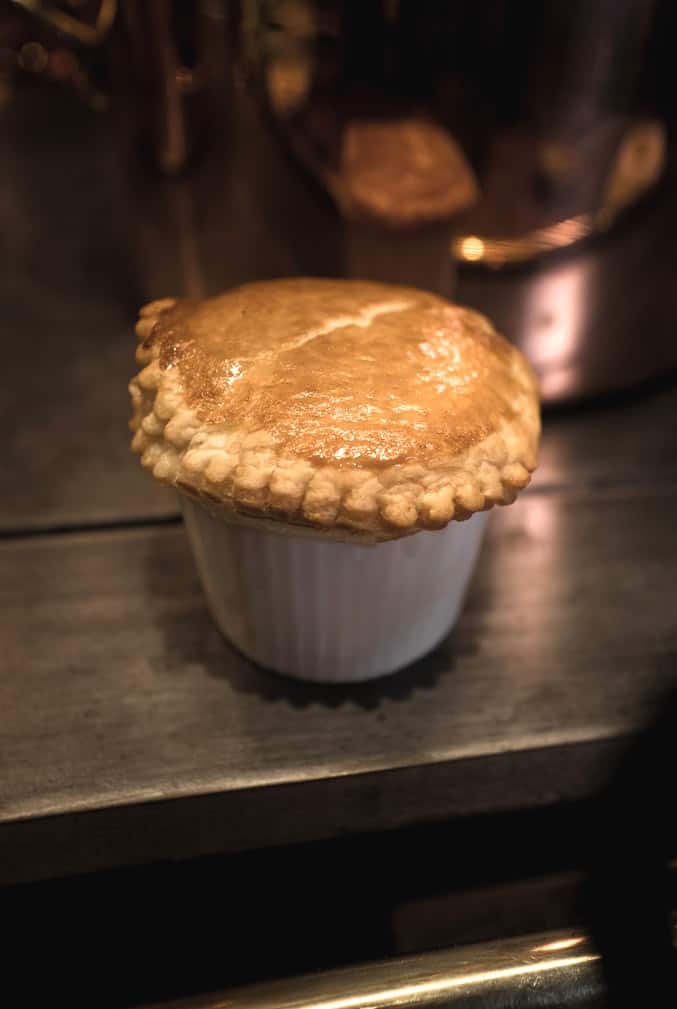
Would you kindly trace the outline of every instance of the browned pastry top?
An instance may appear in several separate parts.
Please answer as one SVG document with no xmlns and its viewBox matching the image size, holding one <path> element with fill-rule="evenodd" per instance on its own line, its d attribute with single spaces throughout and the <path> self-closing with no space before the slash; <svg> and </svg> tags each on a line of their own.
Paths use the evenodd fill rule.
<svg viewBox="0 0 677 1009">
<path fill-rule="evenodd" d="M 535 379 L 525 359 L 481 315 L 417 289 L 366 282 L 299 278 L 249 284 L 207 301 L 166 299 L 143 308 L 138 325 L 138 361 L 145 366 L 132 382 L 134 447 L 155 477 L 200 497 L 227 518 L 242 517 L 380 539 L 436 528 L 497 503 L 510 503 L 536 464 L 539 429 L 538 397 Z"/>
<path fill-rule="evenodd" d="M 364 282 L 294 279 L 245 286 L 204 302 L 180 301 L 158 319 L 150 339 L 158 345 L 161 368 L 178 367 L 187 401 L 205 424 L 225 424 L 249 432 L 267 430 L 281 449 L 319 463 L 379 465 L 410 461 L 432 463 L 469 448 L 513 416 L 514 385 L 509 364 L 514 351 L 483 317 L 421 291 Z"/>
</svg>

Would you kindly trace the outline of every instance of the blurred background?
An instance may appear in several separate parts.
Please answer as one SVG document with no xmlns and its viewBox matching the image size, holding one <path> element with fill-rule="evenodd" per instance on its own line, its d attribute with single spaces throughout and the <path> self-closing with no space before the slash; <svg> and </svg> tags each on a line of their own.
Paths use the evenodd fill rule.
<svg viewBox="0 0 677 1009">
<path fill-rule="evenodd" d="M 10 456 L 0 476 L 0 549 L 8 576 L 3 607 L 9 661 L 2 682 L 2 760 L 7 802 L 2 899 L 20 947 L 32 949 L 43 971 L 21 982 L 34 1005 L 38 980 L 69 991 L 70 1004 L 128 1006 L 369 959 L 556 929 L 587 929 L 603 951 L 613 1004 L 664 1004 L 673 888 L 667 858 L 674 855 L 670 747 L 677 650 L 676 440 L 677 6 L 669 0 L 429 0 L 0 0 L 0 310 L 5 371 L 0 408 Z M 128 450 L 126 383 L 134 370 L 132 327 L 139 304 L 166 295 L 205 296 L 247 281 L 291 274 L 368 277 L 429 287 L 486 313 L 530 358 L 541 379 L 546 416 L 541 468 L 522 505 L 496 517 L 461 630 L 447 649 L 382 693 L 304 697 L 240 666 L 211 634 L 182 540 L 161 558 L 153 543 L 177 536 L 177 504 L 142 476 Z M 349 714 L 360 726 L 321 771 L 339 777 L 344 756 L 385 733 L 381 765 L 389 772 L 430 759 L 430 723 L 449 738 L 439 765 L 454 767 L 459 734 L 473 737 L 460 769 L 436 784 L 423 777 L 398 800 L 374 779 L 338 826 L 289 845 L 273 825 L 235 853 L 218 847 L 228 830 L 214 813 L 177 820 L 176 845 L 161 831 L 129 840 L 124 820 L 88 833 L 79 790 L 98 776 L 110 793 L 103 808 L 133 806 L 120 754 L 157 775 L 209 733 L 218 740 L 231 730 L 198 700 L 201 674 L 225 663 L 238 747 L 258 733 L 312 748 Z M 601 989 L 574 975 L 556 996 L 506 993 L 504 1005 L 602 1005 Z M 162 631 L 144 689 L 170 721 L 141 709 L 134 663 L 148 643 L 134 620 L 148 612 Z M 288 816 L 315 822 L 325 804 L 311 791 Z M 642 844 L 630 844 L 633 821 L 644 828 Z M 81 695 L 62 688 L 78 673 Z M 227 909 L 217 929 L 212 910 Z"/>
<path fill-rule="evenodd" d="M 32 253 L 37 232 L 45 264 L 54 269 L 42 226 L 46 212 L 54 222 L 47 238 L 67 231 L 71 254 L 58 264 L 72 284 L 103 277 L 128 289 L 131 303 L 170 293 L 206 294 L 245 280 L 293 273 L 373 276 L 442 290 L 487 312 L 538 368 L 548 402 L 591 396 L 661 374 L 677 361 L 668 321 L 674 309 L 670 257 L 675 213 L 674 148 L 675 116 L 674 5 L 665 0 L 553 4 L 491 0 L 481 4 L 367 0 L 359 5 L 327 0 L 65 0 L 4 2 L 0 23 L 0 98 L 5 154 L 2 183 L 5 243 L 14 270 Z"/>
</svg>

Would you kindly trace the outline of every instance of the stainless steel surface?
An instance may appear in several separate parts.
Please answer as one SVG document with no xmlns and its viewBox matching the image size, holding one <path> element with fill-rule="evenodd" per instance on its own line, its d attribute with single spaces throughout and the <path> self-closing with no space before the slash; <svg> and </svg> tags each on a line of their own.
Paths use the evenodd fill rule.
<svg viewBox="0 0 677 1009">
<path fill-rule="evenodd" d="M 459 948 L 259 985 L 172 1003 L 172 1009 L 334 1009 L 447 1009 L 544 1009 L 555 1006 L 559 1009 L 596 1009 L 607 1004 L 599 955 L 589 939 L 579 932 L 562 932 L 498 940 L 494 943 Z"/>
<path fill-rule="evenodd" d="M 672 586 L 677 550 L 673 519 L 674 487 L 664 478 L 649 485 L 534 489 L 519 505 L 495 514 L 464 613 L 453 637 L 415 667 L 379 684 L 346 690 L 295 685 L 256 669 L 229 649 L 209 620 L 181 528 L 154 528 L 10 539 L 0 545 L 0 560 L 6 575 L 1 588 L 0 629 L 6 652 L 0 675 L 0 705 L 13 716 L 0 727 L 2 812 L 0 873 L 4 879 L 49 875 L 114 864 L 315 839 L 495 810 L 527 808 L 588 797 L 602 783 L 627 734 L 639 728 L 674 677 L 675 628 Z"/>
<path fill-rule="evenodd" d="M 677 312 L 677 290 L 671 280 L 677 203 L 677 191 L 651 207 L 631 226 L 625 226 L 601 243 L 584 246 L 540 268 L 509 276 L 465 269 L 459 284 L 458 297 L 486 313 L 501 330 L 517 341 L 538 372 L 545 402 L 566 400 L 576 396 L 592 397 L 604 391 L 618 390 L 677 367 L 677 342 L 672 338 L 670 318 Z"/>
<path fill-rule="evenodd" d="M 14 434 L 0 499 L 0 528 L 26 528 L 166 516 L 177 511 L 173 502 L 138 471 L 129 452 L 127 425 L 128 400 L 127 383 L 133 372 L 129 332 L 142 294 L 129 252 L 132 224 L 125 206 L 124 163 L 116 147 L 110 121 L 84 108 L 76 97 L 64 92 L 51 95 L 33 91 L 0 107 L 3 156 L 0 166 L 0 203 L 3 226 L 0 236 L 0 300 L 4 321 L 1 335 L 12 349 L 0 399 L 0 419 Z M 23 390 L 30 389 L 32 407 L 18 424 L 16 411 Z M 112 383 L 104 394 L 101 379 Z"/>
</svg>

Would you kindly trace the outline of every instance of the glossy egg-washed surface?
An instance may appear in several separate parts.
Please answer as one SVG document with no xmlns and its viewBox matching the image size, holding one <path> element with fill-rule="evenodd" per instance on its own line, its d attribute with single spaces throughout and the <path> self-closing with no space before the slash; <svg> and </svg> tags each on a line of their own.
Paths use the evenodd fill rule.
<svg viewBox="0 0 677 1009">
<path fill-rule="evenodd" d="M 305 279 L 250 284 L 202 303 L 184 299 L 161 315 L 146 343 L 158 345 L 161 368 L 179 370 L 186 400 L 203 423 L 269 433 L 286 452 L 320 463 L 375 466 L 412 461 L 431 464 L 469 449 L 514 415 L 515 381 L 511 376 L 510 357 L 516 353 L 483 317 L 422 291 L 373 283 Z"/>
</svg>

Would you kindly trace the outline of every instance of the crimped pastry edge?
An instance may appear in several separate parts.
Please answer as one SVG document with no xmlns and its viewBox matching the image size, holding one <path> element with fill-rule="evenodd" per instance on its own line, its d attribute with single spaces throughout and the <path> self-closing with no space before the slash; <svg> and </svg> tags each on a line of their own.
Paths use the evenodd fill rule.
<svg viewBox="0 0 677 1009">
<path fill-rule="evenodd" d="M 394 539 L 424 530 L 437 530 L 497 505 L 509 505 L 528 484 L 536 466 L 540 421 L 536 379 L 526 361 L 516 349 L 510 360 L 516 395 L 513 418 L 479 442 L 435 467 L 410 463 L 370 468 L 329 466 L 284 454 L 264 431 L 247 433 L 204 424 L 186 402 L 178 371 L 161 369 L 157 349 L 148 339 L 159 316 L 176 303 L 171 297 L 142 307 L 136 330 L 139 342 L 136 357 L 142 369 L 128 385 L 134 410 L 130 425 L 133 432 L 132 448 L 155 478 L 200 502 L 210 513 L 228 521 L 291 535 L 308 535 L 354 542 L 374 543 Z"/>
</svg>

